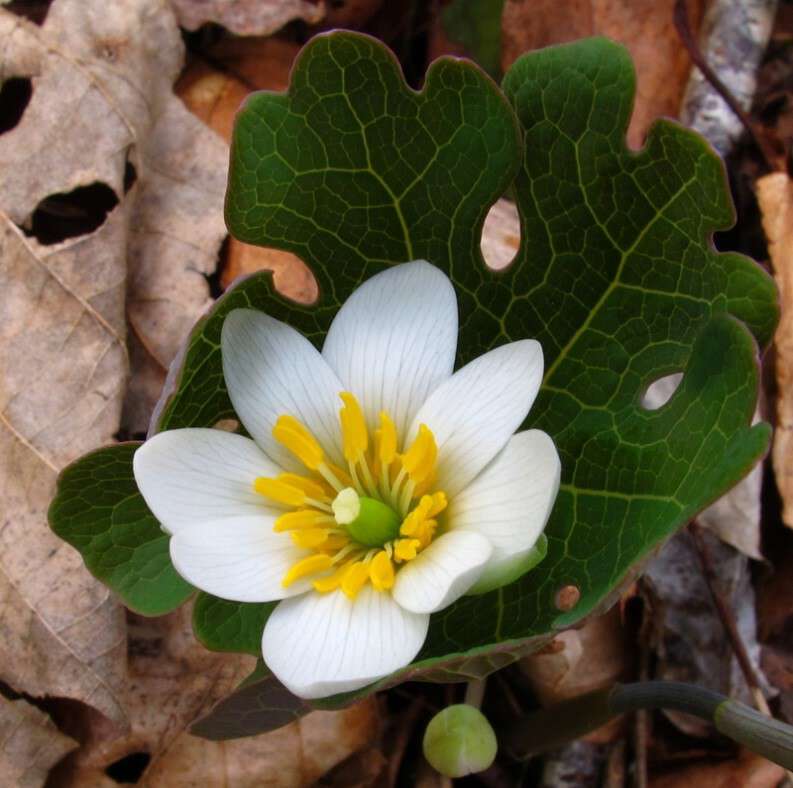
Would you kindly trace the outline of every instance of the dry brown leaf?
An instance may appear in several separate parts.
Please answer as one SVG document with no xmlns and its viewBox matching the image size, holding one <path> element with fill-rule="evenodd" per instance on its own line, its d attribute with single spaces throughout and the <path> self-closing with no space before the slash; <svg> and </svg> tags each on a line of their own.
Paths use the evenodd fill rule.
<svg viewBox="0 0 793 788">
<path fill-rule="evenodd" d="M 202 63 L 192 64 L 176 87 L 187 107 L 203 121 L 229 141 L 232 133 L 234 116 L 241 102 L 251 89 L 285 90 L 288 85 L 288 75 L 291 64 L 298 50 L 297 46 L 276 40 L 244 39 L 227 43 L 213 51 L 213 57 L 222 62 L 227 69 L 240 77 L 217 71 Z M 229 238 L 220 283 L 225 290 L 238 277 L 264 270 L 273 271 L 275 287 L 286 296 L 302 303 L 310 303 L 316 299 L 317 291 L 316 281 L 307 266 L 297 256 L 285 251 L 254 246 Z"/>
<path fill-rule="evenodd" d="M 177 30 L 170 12 L 157 0 L 119 0 L 110 4 L 97 0 L 54 0 L 41 27 L 0 8 L 0 38 L 3 42 L 2 77 L 32 77 L 33 95 L 17 127 L 0 136 L 0 172 L 13 172 L 15 177 L 0 179 L 0 206 L 18 224 L 25 224 L 40 201 L 54 193 L 71 192 L 76 187 L 98 181 L 107 184 L 119 198 L 123 195 L 126 156 L 145 134 L 158 108 L 157 97 L 167 94 L 181 66 L 182 54 Z"/>
<path fill-rule="evenodd" d="M 124 425 L 132 434 L 145 431 L 168 367 L 195 322 L 211 303 L 207 277 L 215 271 L 219 250 L 226 233 L 222 212 L 228 153 L 222 141 L 195 118 L 176 97 L 169 96 L 140 150 L 141 174 L 130 230 L 129 253 L 128 317 L 138 345 L 132 358 L 141 365 L 133 365 L 125 412 Z"/>
<path fill-rule="evenodd" d="M 224 742 L 209 742 L 183 733 L 169 749 L 166 756 L 160 759 L 146 773 L 147 785 L 165 785 L 177 788 L 229 785 L 238 788 L 259 788 L 263 783 L 274 788 L 293 788 L 312 785 L 327 772 L 350 755 L 367 744 L 377 735 L 378 719 L 376 703 L 372 697 L 339 712 L 316 711 L 294 723 L 265 735 Z"/>
<path fill-rule="evenodd" d="M 685 530 L 672 537 L 649 563 L 644 573 L 644 584 L 650 595 L 655 624 L 660 632 L 660 642 L 655 644 L 658 655 L 657 678 L 697 684 L 749 704 L 754 705 L 705 581 L 691 535 Z M 767 688 L 767 682 L 759 666 L 760 648 L 757 639 L 757 614 L 748 558 L 703 529 L 702 536 L 706 543 L 721 595 L 734 614 L 737 628 L 761 684 Z M 693 736 L 708 736 L 713 732 L 710 724 L 685 714 L 665 712 L 681 730 Z"/>
<path fill-rule="evenodd" d="M 623 0 L 506 0 L 502 18 L 502 65 L 505 72 L 518 56 L 529 50 L 597 34 L 607 36 L 626 45 L 634 60 L 638 78 L 635 108 L 628 134 L 629 145 L 640 147 L 652 121 L 661 116 L 677 117 L 690 68 L 690 60 L 674 28 L 672 12 L 676 0 L 636 0 L 630 3 Z M 699 25 L 705 0 L 690 0 L 687 4 L 694 29 Z"/>
<path fill-rule="evenodd" d="M 210 22 L 222 25 L 232 32 L 244 36 L 265 36 L 277 31 L 290 21 L 299 19 L 311 24 L 316 24 L 323 19 L 325 11 L 323 0 L 312 2 L 308 0 L 171 0 L 180 25 L 190 30 L 195 30 L 205 23 Z"/>
<path fill-rule="evenodd" d="M 520 660 L 519 668 L 528 679 L 541 704 L 547 708 L 564 701 L 611 685 L 624 678 L 631 662 L 631 651 L 624 634 L 619 607 L 615 606 L 604 615 L 588 619 L 581 628 L 562 632 L 545 648 Z M 613 740 L 622 724 L 618 719 L 589 734 L 586 740 L 600 743 Z"/>
<path fill-rule="evenodd" d="M 133 753 L 144 752 L 152 756 L 141 781 L 143 785 L 184 787 L 213 785 L 254 786 L 267 785 L 288 787 L 311 784 L 328 770 L 365 745 L 377 735 L 378 713 L 374 697 L 341 712 L 316 712 L 291 725 L 265 735 L 226 742 L 211 742 L 191 736 L 184 730 L 244 678 L 256 662 L 251 656 L 209 652 L 192 636 L 190 605 L 157 620 L 131 616 L 128 696 L 126 706 L 130 719 L 130 731 L 125 735 L 89 716 L 74 732 L 87 731 L 81 750 L 73 755 L 59 782 L 65 788 L 86 788 L 103 785 L 101 778 L 108 766 Z"/>
<path fill-rule="evenodd" d="M 744 751 L 737 760 L 713 764 L 698 764 L 649 780 L 650 788 L 706 788 L 778 788 L 786 774 L 783 768 L 761 757 Z"/>
<path fill-rule="evenodd" d="M 773 446 L 773 465 L 783 506 L 782 518 L 787 526 L 793 527 L 793 183 L 785 173 L 775 173 L 760 178 L 755 185 L 775 278 L 780 292 L 781 317 L 775 336 L 776 357 L 777 397 L 777 420 Z"/>
<path fill-rule="evenodd" d="M 26 238 L 8 218 L 0 214 L 0 424 L 0 498 L 3 502 L 3 521 L 0 530 L 0 680 L 32 696 L 54 695 L 79 699 L 121 723 L 125 717 L 118 697 L 124 676 L 125 636 L 123 612 L 109 590 L 85 572 L 80 554 L 49 531 L 46 515 L 58 470 L 84 452 L 111 441 L 117 426 L 127 367 L 123 323 L 125 206 L 117 208 L 98 232 L 48 248 Z"/>
<path fill-rule="evenodd" d="M 75 741 L 61 733 L 46 714 L 22 699 L 10 701 L 0 696 L 0 778 L 3 784 L 17 788 L 38 788 L 44 784 L 50 769 L 77 745 Z"/>
</svg>

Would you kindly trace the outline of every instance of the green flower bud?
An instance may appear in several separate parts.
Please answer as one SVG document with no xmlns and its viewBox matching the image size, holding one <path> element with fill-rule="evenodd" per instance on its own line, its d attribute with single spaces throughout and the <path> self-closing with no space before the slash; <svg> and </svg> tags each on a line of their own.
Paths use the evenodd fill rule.
<svg viewBox="0 0 793 788">
<path fill-rule="evenodd" d="M 423 740 L 423 752 L 429 763 L 440 773 L 451 778 L 461 777 L 487 769 L 494 761 L 497 750 L 497 742 L 495 734 L 486 717 L 475 707 L 465 704 L 458 704 L 447 707 L 434 716 L 428 725 Z"/>
</svg>

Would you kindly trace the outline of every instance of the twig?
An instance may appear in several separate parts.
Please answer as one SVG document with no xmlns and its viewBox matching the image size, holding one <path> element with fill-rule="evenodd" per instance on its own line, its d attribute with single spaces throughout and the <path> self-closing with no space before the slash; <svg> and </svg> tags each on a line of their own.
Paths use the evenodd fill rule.
<svg viewBox="0 0 793 788">
<path fill-rule="evenodd" d="M 750 118 L 740 105 L 731 91 L 722 81 L 708 63 L 700 49 L 691 29 L 686 0 L 676 0 L 673 13 L 674 24 L 680 38 L 692 61 L 737 117 L 749 135 L 761 156 L 768 172 L 773 172 L 775 168 L 772 163 L 775 157 L 774 153 L 756 131 Z"/>
<path fill-rule="evenodd" d="M 399 728 L 394 738 L 394 744 L 390 755 L 387 779 L 389 788 L 393 788 L 397 783 L 400 768 L 411 736 L 416 722 L 425 704 L 421 697 L 415 697 L 400 719 Z"/>
<path fill-rule="evenodd" d="M 760 680 L 753 666 L 744 642 L 739 632 L 733 611 L 719 590 L 716 574 L 710 550 L 702 534 L 702 527 L 694 520 L 689 527 L 692 538 L 700 563 L 703 576 L 715 607 L 750 692 L 757 708 L 765 714 L 770 715 L 769 707 L 762 692 Z"/>
<path fill-rule="evenodd" d="M 634 782 L 635 788 L 647 788 L 648 780 L 647 753 L 649 722 L 649 713 L 642 709 L 635 712 L 634 745 L 635 778 Z M 649 680 L 649 664 L 650 652 L 646 638 L 642 638 L 640 646 L 639 681 L 645 681 Z M 646 628 L 647 623 L 643 622 L 642 631 Z"/>
</svg>

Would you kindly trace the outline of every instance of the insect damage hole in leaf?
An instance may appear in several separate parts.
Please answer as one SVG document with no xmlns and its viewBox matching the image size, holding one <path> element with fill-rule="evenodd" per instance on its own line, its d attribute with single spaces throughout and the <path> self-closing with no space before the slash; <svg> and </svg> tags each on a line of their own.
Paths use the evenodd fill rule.
<svg viewBox="0 0 793 788">
<path fill-rule="evenodd" d="M 676 372 L 657 379 L 651 383 L 647 388 L 641 399 L 641 404 L 643 408 L 652 411 L 657 410 L 668 403 L 677 390 L 683 378 L 683 372 Z"/>
<path fill-rule="evenodd" d="M 135 784 L 139 782 L 151 760 L 151 755 L 147 752 L 133 752 L 119 759 L 106 767 L 105 772 L 114 782 L 121 784 Z"/>
<path fill-rule="evenodd" d="M 31 79 L 27 77 L 14 77 L 4 80 L 0 88 L 0 134 L 7 132 L 15 128 L 21 120 L 32 98 L 33 88 Z"/>
<path fill-rule="evenodd" d="M 502 198 L 494 204 L 489 210 L 484 221 L 480 245 L 482 256 L 489 269 L 496 270 L 502 270 L 508 267 L 513 261 L 518 253 L 521 242 L 521 232 L 520 221 L 517 208 L 513 202 Z"/>
<path fill-rule="evenodd" d="M 32 215 L 29 230 L 25 230 L 26 234 L 34 236 L 43 245 L 52 245 L 71 238 L 92 233 L 103 224 L 107 216 L 118 204 L 119 200 L 115 193 L 106 183 L 95 182 L 85 186 L 79 186 L 70 192 L 54 194 L 43 199 L 38 205 Z"/>
</svg>

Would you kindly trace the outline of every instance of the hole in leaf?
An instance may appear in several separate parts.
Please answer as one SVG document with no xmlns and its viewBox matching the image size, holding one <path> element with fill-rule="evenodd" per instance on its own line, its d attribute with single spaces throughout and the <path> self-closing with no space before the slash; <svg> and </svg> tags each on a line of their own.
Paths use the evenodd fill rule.
<svg viewBox="0 0 793 788">
<path fill-rule="evenodd" d="M 666 404 L 674 394 L 682 380 L 683 374 L 678 372 L 660 378 L 650 384 L 642 397 L 641 401 L 642 407 L 648 410 L 657 410 Z"/>
<path fill-rule="evenodd" d="M 515 204 L 502 198 L 490 208 L 484 222 L 480 246 L 483 257 L 488 267 L 494 270 L 501 270 L 507 267 L 514 259 L 518 251 L 520 243 L 520 223 L 517 209 Z"/>
<path fill-rule="evenodd" d="M 137 181 L 137 173 L 136 169 L 129 159 L 127 159 L 125 165 L 125 169 L 123 183 L 123 191 L 125 195 L 127 194 Z"/>
<path fill-rule="evenodd" d="M 228 261 L 230 241 L 230 236 L 226 235 L 219 248 L 214 272 L 205 276 L 209 286 L 210 296 L 214 299 L 219 298 L 223 293 L 225 289 L 223 281 L 224 275 Z"/>
<path fill-rule="evenodd" d="M 58 243 L 69 238 L 91 233 L 103 224 L 108 214 L 118 203 L 118 198 L 110 187 L 100 181 L 86 186 L 81 186 L 68 193 L 60 193 L 48 196 L 39 203 L 31 218 L 31 228 L 28 234 L 34 236 L 41 244 L 48 245 Z"/>
<path fill-rule="evenodd" d="M 12 0 L 3 7 L 18 16 L 23 17 L 40 26 L 45 20 L 51 4 L 52 0 Z"/>
<path fill-rule="evenodd" d="M 106 774 L 117 783 L 130 784 L 138 783 L 151 759 L 151 755 L 146 752 L 133 752 L 109 765 L 105 770 Z"/>
<path fill-rule="evenodd" d="M 30 78 L 14 77 L 4 81 L 0 89 L 0 133 L 4 133 L 13 129 L 19 124 L 32 96 L 32 82 Z"/>
</svg>

